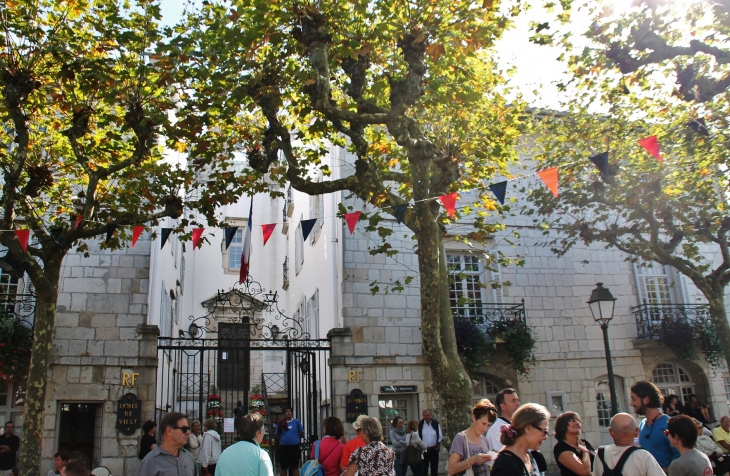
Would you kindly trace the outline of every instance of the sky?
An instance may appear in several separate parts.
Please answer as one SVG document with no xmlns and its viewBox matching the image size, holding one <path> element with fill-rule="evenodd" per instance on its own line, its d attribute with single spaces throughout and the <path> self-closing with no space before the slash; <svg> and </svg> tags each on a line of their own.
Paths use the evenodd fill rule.
<svg viewBox="0 0 730 476">
<path fill-rule="evenodd" d="M 559 107 L 558 100 L 560 96 L 555 84 L 567 75 L 567 68 L 556 59 L 560 53 L 556 48 L 532 44 L 528 41 L 530 20 L 539 19 L 545 14 L 540 10 L 531 10 L 526 15 L 521 15 L 516 19 L 514 28 L 508 30 L 501 40 L 497 42 L 497 49 L 500 60 L 500 66 L 506 69 L 511 66 L 516 66 L 518 72 L 510 78 L 510 86 L 515 87 L 523 94 L 523 98 L 532 106 L 555 109 Z M 182 18 L 185 0 L 161 0 L 161 5 L 164 23 L 172 25 Z"/>
</svg>

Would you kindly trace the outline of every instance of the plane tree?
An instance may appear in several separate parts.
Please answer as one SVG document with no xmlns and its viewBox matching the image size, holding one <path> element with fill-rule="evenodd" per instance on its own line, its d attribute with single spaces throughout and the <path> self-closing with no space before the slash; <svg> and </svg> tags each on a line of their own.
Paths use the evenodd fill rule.
<svg viewBox="0 0 730 476">
<path fill-rule="evenodd" d="M 524 126 L 519 100 L 506 101 L 507 82 L 493 61 L 494 44 L 517 12 L 491 0 L 485 3 L 413 0 L 401 2 L 357 0 L 290 1 L 236 0 L 223 2 L 208 1 L 180 27 L 182 32 L 200 24 L 197 35 L 182 34 L 169 43 L 171 54 L 184 59 L 176 76 L 186 81 L 178 116 L 180 125 L 188 130 L 187 121 L 206 125 L 199 132 L 211 136 L 202 150 L 196 133 L 186 142 L 193 157 L 210 157 L 236 146 L 247 154 L 249 166 L 272 182 L 289 183 L 295 189 L 311 195 L 345 191 L 365 201 L 377 210 L 368 216 L 369 229 L 379 234 L 383 243 L 371 252 L 394 253 L 392 228 L 381 223 L 385 215 L 397 215 L 412 233 L 418 258 L 423 348 L 450 436 L 469 425 L 472 384 L 458 356 L 449 297 L 449 280 L 444 248 L 451 220 L 439 205 L 438 196 L 462 190 L 474 190 L 479 198 L 457 212 L 455 220 L 469 215 L 474 226 L 460 236 L 467 241 L 486 241 L 500 225 L 498 218 L 488 218 L 499 208 L 485 185 L 498 173 L 507 175 L 507 165 L 516 158 L 514 144 Z M 356 156 L 352 173 L 318 180 L 318 174 L 331 175 L 321 158 L 335 145 L 347 148 Z M 241 126 L 250 132 L 246 139 L 236 135 Z M 397 288 L 409 284 L 413 276 L 393 286 Z"/>
<path fill-rule="evenodd" d="M 90 243 L 100 241 L 103 249 L 117 249 L 126 245 L 133 225 L 154 225 L 164 218 L 176 219 L 176 232 L 189 238 L 192 226 L 215 222 L 215 207 L 236 201 L 248 181 L 236 179 L 231 158 L 200 157 L 189 166 L 163 159 L 164 135 L 168 133 L 171 147 L 176 143 L 171 127 L 177 102 L 175 84 L 171 72 L 176 60 L 159 48 L 162 37 L 159 7 L 152 1 L 123 2 L 114 0 L 44 1 L 7 0 L 0 12 L 0 165 L 2 172 L 0 243 L 8 249 L 3 261 L 19 275 L 26 275 L 34 286 L 36 299 L 31 357 L 28 372 L 20 462 L 22 475 L 39 475 L 46 378 L 48 373 L 62 263 L 71 250 L 88 253 Z M 25 250 L 14 230 L 30 229 L 30 243 Z M 190 192 L 187 199 L 183 200 L 182 190 Z M 204 169 L 206 174 L 203 181 L 199 172 Z M 208 187 L 212 179 L 217 187 Z"/>
<path fill-rule="evenodd" d="M 556 253 L 564 254 L 577 243 L 602 243 L 626 253 L 630 260 L 671 266 L 694 283 L 706 298 L 725 361 L 730 365 L 730 331 L 724 297 L 730 278 L 730 214 L 727 201 L 728 185 L 728 86 L 730 82 L 727 2 L 699 2 L 681 6 L 673 2 L 636 2 L 630 10 L 615 14 L 608 5 L 564 1 L 558 19 L 567 22 L 582 9 L 587 9 L 591 27 L 580 37 L 560 28 L 560 22 L 538 26 L 541 32 L 535 36 L 539 42 L 560 44 L 573 77 L 560 85 L 567 97 L 560 114 L 540 112 L 534 152 L 542 167 L 560 165 L 560 196 L 555 198 L 537 190 L 531 193 L 529 209 L 546 228 L 547 241 Z M 661 162 L 637 145 L 638 140 L 657 135 Z M 609 173 L 601 173 L 587 158 L 609 150 Z"/>
</svg>

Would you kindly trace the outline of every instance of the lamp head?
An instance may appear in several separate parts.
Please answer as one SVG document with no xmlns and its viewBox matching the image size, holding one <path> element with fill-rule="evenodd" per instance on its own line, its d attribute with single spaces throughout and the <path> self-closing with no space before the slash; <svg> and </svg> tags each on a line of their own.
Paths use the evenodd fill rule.
<svg viewBox="0 0 730 476">
<path fill-rule="evenodd" d="M 597 283 L 595 288 L 592 293 L 588 303 L 594 319 L 599 325 L 606 325 L 611 321 L 613 317 L 616 298 L 615 299 L 608 289 L 603 287 L 603 283 Z"/>
</svg>

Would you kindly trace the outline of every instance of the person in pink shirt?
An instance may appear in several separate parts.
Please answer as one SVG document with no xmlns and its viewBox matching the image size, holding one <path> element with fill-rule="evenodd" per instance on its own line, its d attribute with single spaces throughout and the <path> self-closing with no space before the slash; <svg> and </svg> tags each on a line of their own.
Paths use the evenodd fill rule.
<svg viewBox="0 0 730 476">
<path fill-rule="evenodd" d="M 319 442 L 319 462 L 326 476 L 339 476 L 342 472 L 340 468 L 340 460 L 342 456 L 345 445 L 341 441 L 344 435 L 344 428 L 340 419 L 336 417 L 327 417 L 324 421 L 324 436 Z M 313 445 L 311 453 L 311 459 L 315 459 L 315 446 Z"/>
</svg>

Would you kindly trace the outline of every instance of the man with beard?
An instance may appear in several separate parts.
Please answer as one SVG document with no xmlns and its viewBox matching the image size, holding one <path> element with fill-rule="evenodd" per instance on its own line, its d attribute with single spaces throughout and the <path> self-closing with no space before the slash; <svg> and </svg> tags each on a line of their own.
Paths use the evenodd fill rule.
<svg viewBox="0 0 730 476">
<path fill-rule="evenodd" d="M 651 453 L 666 473 L 672 461 L 680 456 L 678 451 L 672 447 L 667 436 L 664 432 L 667 428 L 669 417 L 661 411 L 663 397 L 660 391 L 653 383 L 646 381 L 638 381 L 631 388 L 631 394 L 630 403 L 638 415 L 646 416 L 639 424 L 639 445 Z"/>
</svg>

